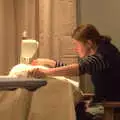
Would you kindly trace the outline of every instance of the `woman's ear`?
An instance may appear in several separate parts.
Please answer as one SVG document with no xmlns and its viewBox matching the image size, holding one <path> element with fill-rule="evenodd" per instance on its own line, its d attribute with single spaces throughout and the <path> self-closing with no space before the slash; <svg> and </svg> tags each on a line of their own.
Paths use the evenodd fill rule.
<svg viewBox="0 0 120 120">
<path fill-rule="evenodd" d="M 87 45 L 89 49 L 93 48 L 93 42 L 91 40 L 87 40 Z"/>
</svg>

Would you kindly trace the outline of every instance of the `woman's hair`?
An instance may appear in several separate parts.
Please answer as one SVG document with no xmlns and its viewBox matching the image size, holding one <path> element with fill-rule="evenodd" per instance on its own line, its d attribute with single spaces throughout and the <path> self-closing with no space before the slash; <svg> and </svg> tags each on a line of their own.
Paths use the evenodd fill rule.
<svg viewBox="0 0 120 120">
<path fill-rule="evenodd" d="M 100 43 L 100 40 L 111 41 L 111 38 L 107 36 L 101 35 L 96 28 L 96 27 L 91 24 L 84 24 L 86 25 L 81 25 L 76 28 L 73 32 L 72 34 L 72 38 L 79 41 L 86 42 L 87 40 L 91 40 L 93 43 L 98 44 Z"/>
</svg>

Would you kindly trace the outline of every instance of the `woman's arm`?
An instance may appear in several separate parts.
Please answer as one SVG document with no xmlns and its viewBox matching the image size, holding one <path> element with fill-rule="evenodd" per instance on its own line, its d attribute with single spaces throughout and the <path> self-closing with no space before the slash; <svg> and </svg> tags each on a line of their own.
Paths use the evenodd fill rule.
<svg viewBox="0 0 120 120">
<path fill-rule="evenodd" d="M 38 78 L 48 76 L 75 76 L 79 75 L 79 64 L 75 63 L 77 64 L 73 64 L 65 66 L 53 68 L 50 68 L 46 70 L 45 69 L 41 69 L 37 68 L 38 69 L 34 69 L 31 71 L 29 71 L 29 74 L 30 76 Z"/>
<path fill-rule="evenodd" d="M 75 76 L 79 75 L 79 64 L 70 64 L 72 65 L 61 66 L 63 67 L 51 68 L 49 69 L 44 71 L 45 74 L 49 76 Z"/>
</svg>

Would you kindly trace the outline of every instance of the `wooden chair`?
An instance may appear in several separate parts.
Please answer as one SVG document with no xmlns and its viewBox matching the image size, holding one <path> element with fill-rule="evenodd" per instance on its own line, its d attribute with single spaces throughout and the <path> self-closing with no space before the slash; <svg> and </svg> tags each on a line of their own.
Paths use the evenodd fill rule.
<svg viewBox="0 0 120 120">
<path fill-rule="evenodd" d="M 120 113 L 117 114 L 116 113 L 114 113 L 114 108 L 120 108 L 120 102 L 110 101 L 110 102 L 107 102 L 107 101 L 106 102 L 103 102 L 103 106 L 104 106 L 104 117 L 103 120 L 114 120 L 114 116 L 116 119 L 115 120 L 120 120 L 120 118 L 117 118 L 120 117 Z M 119 116 L 118 116 L 119 115 Z"/>
<path fill-rule="evenodd" d="M 116 113 L 114 112 L 114 108 L 120 108 L 120 102 L 111 101 L 107 102 L 109 101 L 105 101 L 103 102 L 104 110 L 103 120 L 120 120 L 120 113 Z M 84 98 L 85 100 L 89 100 L 95 95 L 92 93 L 84 93 Z"/>
</svg>

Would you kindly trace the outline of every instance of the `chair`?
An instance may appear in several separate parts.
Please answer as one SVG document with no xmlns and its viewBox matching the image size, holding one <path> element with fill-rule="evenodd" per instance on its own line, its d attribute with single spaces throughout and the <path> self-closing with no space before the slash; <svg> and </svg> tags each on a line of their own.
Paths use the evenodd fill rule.
<svg viewBox="0 0 120 120">
<path fill-rule="evenodd" d="M 104 101 L 103 103 L 104 111 L 103 120 L 120 120 L 120 112 L 118 113 L 114 112 L 114 108 L 120 108 L 120 102 L 115 101 L 111 101 L 107 102 L 109 101 Z M 84 100 L 89 100 L 95 95 L 93 93 L 84 93 Z"/>
<path fill-rule="evenodd" d="M 120 113 L 116 114 L 118 113 L 114 113 L 114 108 L 120 108 L 120 102 L 110 101 L 109 102 L 105 101 L 104 103 L 103 101 L 104 111 L 104 116 L 103 120 L 114 120 L 114 118 L 117 118 L 115 120 L 119 120 L 120 118 Z M 119 118 L 118 119 L 118 117 L 119 117 Z"/>
</svg>

